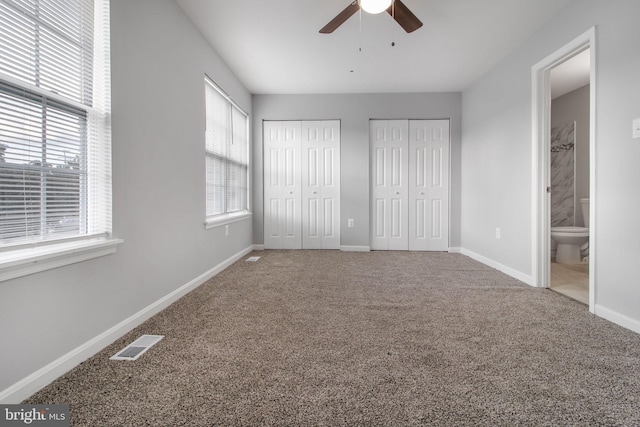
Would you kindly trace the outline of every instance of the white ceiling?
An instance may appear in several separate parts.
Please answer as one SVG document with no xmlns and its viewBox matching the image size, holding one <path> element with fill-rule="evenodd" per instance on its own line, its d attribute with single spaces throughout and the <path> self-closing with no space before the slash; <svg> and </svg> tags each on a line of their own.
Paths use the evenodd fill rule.
<svg viewBox="0 0 640 427">
<path fill-rule="evenodd" d="M 550 73 L 551 93 L 551 98 L 554 99 L 590 83 L 590 64 L 591 58 L 590 53 L 590 49 L 586 49 L 573 57 L 553 68 Z"/>
<path fill-rule="evenodd" d="M 491 68 L 540 28 L 571 0 L 402 0 L 425 25 L 409 35 L 386 13 L 376 15 L 356 14 L 332 34 L 327 35 L 317 32 L 352 1 L 350 0 L 176 0 L 182 8 L 251 93 L 264 94 L 427 92 L 461 91 Z"/>
</svg>

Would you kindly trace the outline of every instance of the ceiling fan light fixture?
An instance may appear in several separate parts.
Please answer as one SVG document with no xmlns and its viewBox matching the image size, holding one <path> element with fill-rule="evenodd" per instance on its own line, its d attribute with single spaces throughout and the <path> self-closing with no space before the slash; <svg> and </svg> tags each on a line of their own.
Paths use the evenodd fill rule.
<svg viewBox="0 0 640 427">
<path fill-rule="evenodd" d="M 357 13 L 365 9 L 365 12 L 374 14 L 381 13 L 386 10 L 391 17 L 408 33 L 411 33 L 424 25 L 401 0 L 351 0 L 351 3 L 326 25 L 319 31 L 322 34 L 329 34 L 333 32 L 338 28 L 352 16 Z"/>
<path fill-rule="evenodd" d="M 360 7 L 366 12 L 372 14 L 378 14 L 383 12 L 387 10 L 391 5 L 393 0 L 360 0 Z"/>
</svg>

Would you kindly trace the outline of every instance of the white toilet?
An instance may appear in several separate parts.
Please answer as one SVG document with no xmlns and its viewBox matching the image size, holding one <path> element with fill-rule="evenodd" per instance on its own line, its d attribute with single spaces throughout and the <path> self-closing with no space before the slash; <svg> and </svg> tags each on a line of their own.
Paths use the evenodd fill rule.
<svg viewBox="0 0 640 427">
<path fill-rule="evenodd" d="M 551 227 L 550 231 L 551 239 L 557 243 L 556 258 L 556 263 L 569 264 L 576 264 L 581 263 L 581 256 L 588 256 L 589 226 L 589 198 L 584 198 L 579 201 L 581 202 L 585 227 L 577 227 L 573 226 L 563 227 Z"/>
</svg>

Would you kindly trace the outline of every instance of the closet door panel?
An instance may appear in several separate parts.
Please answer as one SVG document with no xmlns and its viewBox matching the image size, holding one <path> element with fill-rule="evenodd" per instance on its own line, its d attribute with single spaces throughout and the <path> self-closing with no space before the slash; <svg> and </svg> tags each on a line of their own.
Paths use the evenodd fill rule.
<svg viewBox="0 0 640 427">
<path fill-rule="evenodd" d="M 410 162 L 409 179 L 411 183 L 410 194 L 410 203 L 413 208 L 409 213 L 409 250 L 448 251 L 448 243 L 449 170 L 449 120 L 410 120 L 410 150 L 414 161 Z"/>
<path fill-rule="evenodd" d="M 265 249 L 298 249 L 302 247 L 301 231 L 300 227 L 301 221 L 300 147 L 301 133 L 299 122 L 279 122 L 265 121 L 263 130 L 264 146 L 264 171 L 265 243 Z"/>
<path fill-rule="evenodd" d="M 303 249 L 322 249 L 322 237 L 321 229 L 323 228 L 321 223 L 323 216 L 320 210 L 321 199 L 320 195 L 321 191 L 321 158 L 319 154 L 320 150 L 318 146 L 309 144 L 308 140 L 309 136 L 318 138 L 316 133 L 306 136 L 308 141 L 303 141 L 302 147 L 303 153 L 303 164 L 306 170 L 305 174 L 306 180 L 303 180 L 303 236 Z M 317 129 L 306 129 L 307 132 L 313 132 Z M 303 133 L 306 132 L 303 126 Z"/>
<path fill-rule="evenodd" d="M 303 226 L 302 245 L 304 249 L 340 249 L 340 125 L 339 121 L 302 121 L 302 163 L 305 170 L 302 183 L 303 213 L 304 222 Z"/>
<path fill-rule="evenodd" d="M 408 190 L 407 173 L 408 151 L 408 120 L 371 120 L 370 125 L 371 150 L 373 154 L 371 160 L 371 217 L 370 247 L 374 250 L 406 250 L 408 246 Z"/>
<path fill-rule="evenodd" d="M 324 221 L 322 244 L 323 249 L 340 249 L 341 205 L 340 200 L 341 195 L 340 190 L 340 171 L 341 167 L 340 158 L 340 121 L 324 122 L 324 137 L 325 145 L 323 148 L 323 182 L 322 196 Z"/>
<path fill-rule="evenodd" d="M 334 239 L 337 234 L 336 226 L 339 222 L 339 215 L 335 207 L 334 199 L 330 198 L 324 199 L 324 210 L 323 215 L 324 219 L 323 236 L 324 240 Z M 323 241 L 323 248 L 329 249 L 328 244 Z M 337 248 L 332 246 L 332 249 L 339 249 Z"/>
</svg>

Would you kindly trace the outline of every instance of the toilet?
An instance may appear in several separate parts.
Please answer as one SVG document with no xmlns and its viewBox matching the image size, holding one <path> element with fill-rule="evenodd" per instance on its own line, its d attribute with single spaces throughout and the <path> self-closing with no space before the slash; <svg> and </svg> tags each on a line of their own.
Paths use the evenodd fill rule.
<svg viewBox="0 0 640 427">
<path fill-rule="evenodd" d="M 581 256 L 588 256 L 589 226 L 589 198 L 584 198 L 579 201 L 581 202 L 585 227 L 568 226 L 562 227 L 551 227 L 550 234 L 553 241 L 557 243 L 556 258 L 556 263 L 567 264 L 576 264 L 581 263 Z"/>
</svg>

